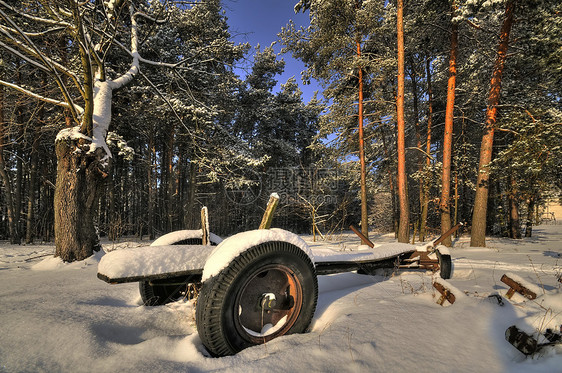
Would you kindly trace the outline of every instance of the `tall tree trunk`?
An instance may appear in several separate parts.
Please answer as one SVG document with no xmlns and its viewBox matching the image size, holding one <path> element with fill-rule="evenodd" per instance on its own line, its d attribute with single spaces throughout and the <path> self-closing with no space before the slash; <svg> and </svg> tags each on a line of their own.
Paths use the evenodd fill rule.
<svg viewBox="0 0 562 373">
<path fill-rule="evenodd" d="M 30 159 L 30 167 L 29 186 L 27 202 L 26 232 L 25 242 L 29 244 L 33 243 L 34 235 L 34 222 L 35 218 L 34 213 L 36 203 L 35 202 L 36 198 L 35 197 L 37 181 L 38 152 L 39 150 L 39 139 L 38 128 L 33 128 L 33 140 Z M 38 117 L 43 118 L 44 114 L 42 109 Z"/>
<path fill-rule="evenodd" d="M 532 232 L 534 213 L 535 206 L 535 202 L 536 198 L 534 194 L 532 194 L 529 198 L 527 210 L 527 217 L 525 233 L 525 237 L 532 237 Z"/>
<path fill-rule="evenodd" d="M 453 136 L 454 108 L 457 68 L 458 40 L 458 26 L 456 22 L 452 22 L 451 29 L 451 44 L 449 64 L 449 75 L 448 82 L 444 137 L 443 143 L 442 180 L 442 184 L 440 204 L 441 222 L 441 235 L 451 229 L 450 203 L 451 171 L 452 146 Z M 452 242 L 450 235 L 441 242 L 446 246 L 451 246 Z M 453 12 L 452 16 L 454 16 L 454 4 L 453 7 Z"/>
<path fill-rule="evenodd" d="M 195 199 L 197 187 L 197 165 L 193 162 L 189 162 L 189 179 L 187 197 L 186 206 L 184 214 L 185 218 L 185 223 L 184 227 L 188 229 L 195 224 L 193 217 L 196 216 L 195 211 L 196 211 L 195 204 Z"/>
<path fill-rule="evenodd" d="M 511 174 L 509 178 L 510 184 L 510 190 L 508 195 L 509 207 L 509 214 L 510 238 L 517 239 L 521 239 L 521 234 L 519 212 L 519 202 L 517 196 L 517 185 L 515 180 Z"/>
<path fill-rule="evenodd" d="M 362 67 L 359 65 L 358 78 L 359 82 L 358 101 L 358 109 L 359 147 L 360 169 L 361 208 L 361 230 L 363 235 L 368 238 L 369 225 L 368 222 L 367 194 L 366 179 L 366 168 L 364 144 L 363 117 L 363 74 Z M 356 43 L 357 49 L 357 56 L 359 60 L 361 57 L 361 47 L 360 42 L 358 39 Z M 367 242 L 363 242 L 365 245 Z"/>
<path fill-rule="evenodd" d="M 22 206 L 23 182 L 23 157 L 22 144 L 17 141 L 14 145 L 14 149 L 16 157 L 16 172 L 14 186 L 14 214 L 17 236 L 14 243 L 21 244 L 22 232 L 22 228 L 20 223 Z M 18 138 L 24 139 L 24 119 L 21 110 L 18 109 L 18 127 L 19 125 L 18 134 Z"/>
<path fill-rule="evenodd" d="M 107 229 L 108 239 L 114 241 L 118 239 L 119 225 L 120 223 L 117 218 L 118 216 L 116 209 L 115 183 L 116 171 L 116 167 L 114 167 L 111 173 L 107 179 L 107 191 L 105 196 L 106 202 L 105 204 L 106 208 L 106 219 L 108 223 Z"/>
<path fill-rule="evenodd" d="M 19 244 L 19 236 L 17 228 L 17 218 L 15 214 L 12 183 L 6 168 L 6 164 L 4 158 L 4 149 L 5 145 L 4 141 L 5 133 L 4 108 L 4 100 L 3 87 L 0 85 L 0 177 L 4 183 L 5 196 L 7 207 L 8 223 L 10 242 L 12 244 Z"/>
<path fill-rule="evenodd" d="M 398 172 L 397 176 L 398 182 L 398 190 L 400 209 L 400 215 L 398 235 L 398 242 L 409 243 L 409 208 L 407 182 L 405 155 L 405 132 L 404 109 L 404 40 L 403 17 L 403 0 L 397 0 L 397 22 L 398 56 L 398 74 L 397 97 L 397 132 Z"/>
<path fill-rule="evenodd" d="M 431 166 L 431 160 L 430 156 L 431 148 L 431 136 L 433 113 L 433 100 L 431 80 L 430 58 L 427 58 L 426 63 L 426 77 L 427 83 L 428 105 L 427 124 L 426 147 L 426 167 L 429 174 L 429 169 Z M 428 211 L 429 201 L 429 192 L 430 188 L 429 175 L 424 177 L 423 188 L 423 194 L 421 208 L 420 239 L 421 242 L 425 242 Z"/>
<path fill-rule="evenodd" d="M 168 215 L 167 217 L 168 221 L 167 226 L 169 231 L 174 231 L 175 205 L 176 196 L 175 191 L 175 176 L 173 160 L 174 156 L 175 139 L 174 136 L 175 128 L 172 123 L 169 134 L 167 148 L 168 146 L 168 150 L 166 164 L 168 169 L 167 172 L 167 183 L 168 189 L 166 194 L 168 199 L 167 200 L 168 205 L 167 207 Z"/>
<path fill-rule="evenodd" d="M 391 195 L 392 217 L 393 226 L 393 230 L 395 234 L 395 237 L 397 237 L 398 229 L 398 220 L 396 202 L 396 194 L 395 190 L 394 185 L 393 175 L 390 167 L 387 167 L 387 171 L 389 184 L 389 190 Z M 386 159 L 390 159 L 390 153 L 387 146 L 386 139 L 383 129 L 380 127 L 381 136 L 383 144 L 383 148 Z"/>
<path fill-rule="evenodd" d="M 147 228 L 150 241 L 155 239 L 154 226 L 154 219 L 155 197 L 155 193 L 153 177 L 153 170 L 154 164 L 156 160 L 156 151 L 154 145 L 154 136 L 151 131 L 149 138 L 148 149 L 147 181 L 148 192 L 147 215 Z"/>
<path fill-rule="evenodd" d="M 458 205 L 459 196 L 459 192 L 458 188 L 459 184 L 458 175 L 458 171 L 455 171 L 454 182 L 454 213 L 453 226 L 455 226 L 458 222 L 458 211 L 459 203 Z M 455 237 L 459 237 L 458 236 L 459 229 L 455 232 Z"/>
<path fill-rule="evenodd" d="M 513 22 L 513 16 L 515 0 L 508 0 L 506 8 L 504 21 L 500 33 L 500 41 L 496 60 L 492 76 L 487 108 L 484 132 L 482 139 L 474 205 L 472 221 L 471 242 L 470 246 L 477 247 L 485 247 L 486 221 L 490 171 L 489 167 L 492 157 L 494 134 L 497 112 L 497 107 L 500 101 L 501 83 L 502 75 L 507 55 L 510 33 Z"/>
<path fill-rule="evenodd" d="M 413 115 L 415 123 L 415 129 L 416 147 L 418 150 L 416 158 L 418 173 L 421 175 L 423 171 L 423 155 L 421 139 L 421 124 L 419 120 L 418 95 L 416 65 L 413 57 L 410 61 L 411 65 L 411 72 L 410 76 L 412 87 L 413 109 Z M 419 203 L 418 210 L 416 211 L 418 218 L 416 222 L 412 239 L 412 243 L 415 243 L 417 228 L 421 226 L 421 214 L 423 202 L 423 178 L 420 178 L 418 184 L 418 199 Z"/>
</svg>

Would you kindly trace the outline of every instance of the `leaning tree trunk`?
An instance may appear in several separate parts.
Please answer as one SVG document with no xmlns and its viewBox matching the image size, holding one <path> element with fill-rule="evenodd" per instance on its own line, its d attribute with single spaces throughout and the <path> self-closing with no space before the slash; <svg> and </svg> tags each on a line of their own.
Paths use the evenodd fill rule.
<svg viewBox="0 0 562 373">
<path fill-rule="evenodd" d="M 89 147 L 84 147 L 83 151 L 77 152 L 77 141 L 66 138 L 56 142 L 55 146 L 57 158 L 57 177 L 54 201 L 55 219 L 55 243 L 56 247 L 55 256 L 66 262 L 70 262 L 85 259 L 101 248 L 93 219 L 99 195 L 99 190 L 105 174 L 100 160 L 104 153 L 99 147 L 93 154 L 86 151 Z"/>
<path fill-rule="evenodd" d="M 500 33 L 500 42 L 491 82 L 490 92 L 489 93 L 485 127 L 481 147 L 473 214 L 472 220 L 471 239 L 470 246 L 477 247 L 485 247 L 486 221 L 489 189 L 490 163 L 492 159 L 492 155 L 494 134 L 497 112 L 497 107 L 500 101 L 501 82 L 504 65 L 506 60 L 510 33 L 513 22 L 514 4 L 515 0 L 509 0 L 506 7 L 505 18 Z"/>
</svg>

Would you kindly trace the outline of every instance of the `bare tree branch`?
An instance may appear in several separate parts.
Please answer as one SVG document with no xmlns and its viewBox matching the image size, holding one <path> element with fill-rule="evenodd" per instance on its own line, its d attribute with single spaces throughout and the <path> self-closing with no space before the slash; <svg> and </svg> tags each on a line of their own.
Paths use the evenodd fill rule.
<svg viewBox="0 0 562 373">
<path fill-rule="evenodd" d="M 56 80 L 57 84 L 62 92 L 65 99 L 68 102 L 70 111 L 75 120 L 78 121 L 78 115 L 75 108 L 72 98 L 69 93 L 66 86 L 58 74 L 56 69 L 39 49 L 31 39 L 25 35 L 21 29 L 17 25 L 14 21 L 1 10 L 0 11 L 0 16 L 14 28 L 32 48 L 36 52 L 38 57 L 43 61 L 43 63 L 49 67 Z M 2 1 L 0 0 L 0 4 L 7 5 Z"/>
</svg>

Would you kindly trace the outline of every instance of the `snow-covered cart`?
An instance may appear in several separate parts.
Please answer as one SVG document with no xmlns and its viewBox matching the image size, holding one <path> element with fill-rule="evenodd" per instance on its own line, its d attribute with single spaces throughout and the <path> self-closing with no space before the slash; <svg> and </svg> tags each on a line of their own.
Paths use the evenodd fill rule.
<svg viewBox="0 0 562 373">
<path fill-rule="evenodd" d="M 344 252 L 327 249 L 311 249 L 303 239 L 294 233 L 279 229 L 260 229 L 239 233 L 222 241 L 212 234 L 208 245 L 201 245 L 206 239 L 204 229 L 195 231 L 180 231 L 162 237 L 150 246 L 112 251 L 105 255 L 99 263 L 98 277 L 109 283 L 139 282 L 141 295 L 146 305 L 158 305 L 184 297 L 190 297 L 197 291 L 196 319 L 197 329 L 202 342 L 213 356 L 232 355 L 249 346 L 264 343 L 282 335 L 305 332 L 309 326 L 315 311 L 318 293 L 317 276 L 352 271 L 368 274 L 379 268 L 414 267 L 428 268 L 439 272 L 442 277 L 449 278 L 451 273 L 451 258 L 445 247 L 431 244 L 424 246 L 396 243 L 376 245 L 371 249 L 352 252 Z"/>
</svg>

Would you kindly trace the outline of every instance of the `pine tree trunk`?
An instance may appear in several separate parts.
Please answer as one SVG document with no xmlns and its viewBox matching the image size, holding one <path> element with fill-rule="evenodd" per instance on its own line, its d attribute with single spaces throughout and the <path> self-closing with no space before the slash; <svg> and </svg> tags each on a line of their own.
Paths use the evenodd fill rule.
<svg viewBox="0 0 562 373">
<path fill-rule="evenodd" d="M 416 147 L 418 150 L 416 160 L 418 172 L 421 175 L 423 171 L 423 154 L 421 140 L 421 124 L 419 120 L 417 77 L 415 62 L 411 61 L 411 71 L 410 78 L 412 86 L 413 108 L 413 115 L 415 123 L 415 129 Z M 418 184 L 418 199 L 419 203 L 417 213 L 418 218 L 414 228 L 414 233 L 412 239 L 412 243 L 415 243 L 416 235 L 419 232 L 418 227 L 421 227 L 421 212 L 423 208 L 423 191 L 424 187 L 423 178 L 420 178 Z"/>
<path fill-rule="evenodd" d="M 38 158 L 39 142 L 38 129 L 34 127 L 33 132 L 33 140 L 31 153 L 29 179 L 29 185 L 27 205 L 26 232 L 26 237 L 25 241 L 27 245 L 33 243 L 34 235 L 34 223 L 35 215 L 34 217 L 35 201 L 35 196 L 37 181 L 37 172 Z M 40 114 L 41 119 L 44 114 Z"/>
<path fill-rule="evenodd" d="M 525 237 L 532 237 L 532 232 L 534 213 L 535 205 L 535 201 L 536 197 L 534 195 L 530 195 L 527 210 L 527 217 L 525 233 Z"/>
<path fill-rule="evenodd" d="M 449 64 L 449 75 L 448 82 L 444 137 L 443 143 L 442 180 L 442 186 L 440 203 L 441 223 L 441 234 L 443 234 L 451 229 L 450 202 L 451 172 L 452 145 L 453 135 L 454 110 L 455 92 L 457 69 L 458 39 L 458 25 L 453 22 L 451 32 L 451 44 Z M 452 242 L 450 235 L 441 242 L 446 246 L 451 246 Z"/>
<path fill-rule="evenodd" d="M 75 141 L 66 139 L 56 142 L 55 147 L 57 158 L 57 179 L 54 199 L 55 243 L 56 247 L 55 256 L 66 262 L 70 262 L 85 259 L 101 248 L 95 227 L 93 219 L 98 198 L 98 192 L 105 174 L 101 170 L 100 160 L 104 151 L 100 148 L 93 154 L 87 154 L 88 146 L 82 151 L 77 153 Z"/>
<path fill-rule="evenodd" d="M 4 185 L 6 203 L 8 219 L 8 223 L 10 242 L 12 244 L 19 244 L 19 235 L 17 229 L 17 219 L 15 215 L 12 184 L 9 176 L 6 170 L 6 166 L 3 153 L 4 145 L 5 128 L 4 127 L 4 104 L 3 87 L 0 85 L 0 177 Z"/>
<path fill-rule="evenodd" d="M 400 209 L 400 216 L 398 234 L 398 242 L 409 243 L 409 207 L 405 155 L 405 132 L 404 109 L 404 43 L 403 16 L 403 0 L 397 0 L 397 18 L 398 52 L 398 76 L 397 99 L 397 123 L 398 141 L 397 145 L 398 159 L 398 172 L 397 176 L 398 182 L 398 190 Z"/>
<path fill-rule="evenodd" d="M 428 172 L 431 165 L 431 158 L 429 157 L 431 150 L 431 138 L 433 107 L 433 100 L 431 78 L 430 59 L 428 58 L 426 62 L 426 77 L 427 83 L 428 105 L 428 117 L 426 143 L 426 165 Z M 420 242 L 425 242 L 428 211 L 429 201 L 429 195 L 430 185 L 428 176 L 424 177 L 423 190 L 420 230 Z"/>
<path fill-rule="evenodd" d="M 359 74 L 358 107 L 359 148 L 360 168 L 361 209 L 361 230 L 363 235 L 368 238 L 369 227 L 368 220 L 367 194 L 366 177 L 366 169 L 365 156 L 364 143 L 363 120 L 363 74 L 362 69 L 360 66 L 358 74 Z M 357 57 L 361 59 L 361 46 L 359 41 L 357 41 Z M 366 242 L 362 243 L 366 245 Z"/>
<path fill-rule="evenodd" d="M 166 162 L 167 170 L 167 187 L 168 189 L 166 193 L 167 199 L 167 231 L 174 231 L 175 205 L 175 183 L 173 162 L 175 142 L 174 133 L 175 128 L 172 124 L 169 133 L 168 142 L 167 146 L 168 150 Z"/>
<path fill-rule="evenodd" d="M 510 238 L 515 239 L 521 239 L 521 234 L 519 212 L 519 203 L 517 197 L 517 186 L 514 178 L 510 176 L 510 191 L 508 196 L 510 213 L 509 217 L 510 233 Z"/>
<path fill-rule="evenodd" d="M 396 210 L 397 212 L 396 203 L 396 192 L 395 192 L 393 176 L 390 167 L 387 167 L 387 171 L 389 184 L 389 189 L 391 196 L 392 217 L 393 227 L 394 232 L 396 237 L 398 232 L 398 220 Z M 390 157 L 386 141 L 386 138 L 382 127 L 378 127 L 380 128 L 381 136 L 383 144 L 383 148 L 386 159 L 390 159 Z"/>
<path fill-rule="evenodd" d="M 185 219 L 185 225 L 184 225 L 186 229 L 194 224 L 193 218 L 195 209 L 195 201 L 197 185 L 197 167 L 195 163 L 191 162 L 189 164 L 189 179 L 186 205 L 184 213 Z"/>
<path fill-rule="evenodd" d="M 23 182 L 23 153 L 21 144 L 16 143 L 14 149 L 16 157 L 16 175 L 14 185 L 15 187 L 13 191 L 14 193 L 14 213 L 17 236 L 14 243 L 21 244 L 22 233 L 22 228 L 20 224 L 22 206 Z M 23 126 L 19 126 L 19 130 L 18 137 L 23 139 L 24 135 Z M 24 123 L 24 119 L 23 119 L 21 114 L 18 115 L 18 120 L 20 123 Z"/>
<path fill-rule="evenodd" d="M 458 202 L 459 198 L 458 185 L 459 184 L 458 179 L 458 172 L 455 172 L 454 183 L 454 213 L 453 226 L 456 226 L 458 222 Z M 459 230 L 456 230 L 454 235 L 456 236 L 454 237 L 458 237 L 459 233 L 458 234 Z"/>
<path fill-rule="evenodd" d="M 490 172 L 489 168 L 492 156 L 494 134 L 497 112 L 497 107 L 500 101 L 501 81 L 504 66 L 506 60 L 509 41 L 509 37 L 513 21 L 514 0 L 508 0 L 505 13 L 505 18 L 500 33 L 500 41 L 496 60 L 492 76 L 487 108 L 486 113 L 486 121 L 480 151 L 480 156 L 472 221 L 471 240 L 471 246 L 476 247 L 485 247 L 487 205 L 489 190 L 489 182 Z"/>
<path fill-rule="evenodd" d="M 155 194 L 154 186 L 153 175 L 153 169 L 155 161 L 155 157 L 154 138 L 153 134 L 151 133 L 149 138 L 148 151 L 147 179 L 148 196 L 147 207 L 147 232 L 150 240 L 155 240 L 154 223 Z"/>
</svg>

